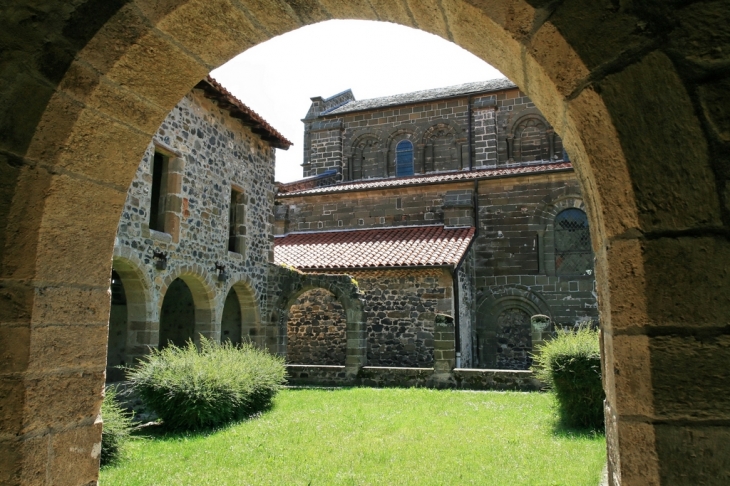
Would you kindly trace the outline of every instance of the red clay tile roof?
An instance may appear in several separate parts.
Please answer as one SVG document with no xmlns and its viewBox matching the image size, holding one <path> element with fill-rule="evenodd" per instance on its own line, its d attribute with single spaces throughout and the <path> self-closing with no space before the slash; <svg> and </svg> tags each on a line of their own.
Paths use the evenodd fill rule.
<svg viewBox="0 0 730 486">
<path fill-rule="evenodd" d="M 286 150 L 293 144 L 274 128 L 262 117 L 234 96 L 211 76 L 207 76 L 206 78 L 198 83 L 194 88 L 201 89 L 205 92 L 206 97 L 215 99 L 220 107 L 229 111 L 232 117 L 239 119 L 245 126 L 250 126 L 252 131 L 274 147 Z"/>
<path fill-rule="evenodd" d="M 292 234 L 275 238 L 275 263 L 291 265 L 299 269 L 374 268 L 411 266 L 455 266 L 461 260 L 471 241 L 475 231 L 474 227 L 448 228 L 440 226 L 433 226 L 382 228 L 375 229 Z"/>
<path fill-rule="evenodd" d="M 475 170 L 469 171 L 460 171 L 410 176 L 395 178 L 362 180 L 350 182 L 345 182 L 332 185 L 282 193 L 277 194 L 277 197 L 283 197 L 353 191 L 372 189 L 379 189 L 445 182 L 495 178 L 518 175 L 524 175 L 566 170 L 571 170 L 573 165 L 569 162 L 551 163 Z"/>
</svg>

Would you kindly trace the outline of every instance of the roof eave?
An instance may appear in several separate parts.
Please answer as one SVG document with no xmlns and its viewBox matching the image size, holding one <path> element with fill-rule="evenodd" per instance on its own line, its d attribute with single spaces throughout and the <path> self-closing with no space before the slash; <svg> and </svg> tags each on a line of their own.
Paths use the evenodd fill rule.
<svg viewBox="0 0 730 486">
<path fill-rule="evenodd" d="M 358 192 L 396 189 L 406 187 L 417 187 L 446 184 L 470 182 L 488 180 L 492 180 L 533 175 L 539 175 L 549 173 L 559 173 L 563 172 L 574 171 L 574 167 L 571 167 L 541 171 L 519 173 L 494 176 L 487 176 L 447 180 L 437 181 L 430 181 L 373 188 L 357 188 L 338 190 L 315 192 L 317 193 L 284 193 L 275 195 L 277 198 L 296 197 L 301 197 L 349 193 Z"/>
<path fill-rule="evenodd" d="M 194 88 L 201 89 L 204 93 L 205 97 L 216 101 L 219 107 L 229 112 L 232 118 L 238 119 L 243 125 L 251 128 L 252 132 L 275 148 L 286 150 L 294 144 L 287 139 L 260 116 L 249 107 L 239 100 L 212 77 L 208 76 L 205 79 L 200 81 Z"/>
<path fill-rule="evenodd" d="M 494 88 L 463 93 L 456 95 L 452 95 L 413 101 L 405 101 L 392 104 L 383 105 L 366 108 L 356 109 L 335 113 L 330 112 L 322 113 L 316 118 L 324 118 L 335 117 L 342 115 L 367 111 L 379 110 L 407 105 L 426 103 L 443 100 L 454 99 L 483 94 L 516 89 L 520 89 L 516 85 L 512 87 L 508 87 Z M 366 100 L 358 100 L 361 101 L 368 101 Z"/>
</svg>

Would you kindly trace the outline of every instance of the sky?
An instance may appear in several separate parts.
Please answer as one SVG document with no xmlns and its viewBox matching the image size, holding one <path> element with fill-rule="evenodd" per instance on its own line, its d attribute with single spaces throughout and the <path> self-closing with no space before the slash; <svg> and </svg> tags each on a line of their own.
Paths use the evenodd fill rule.
<svg viewBox="0 0 730 486">
<path fill-rule="evenodd" d="M 350 20 L 332 20 L 298 29 L 255 46 L 213 71 L 211 75 L 240 100 L 259 114 L 294 144 L 288 151 L 276 149 L 276 181 L 288 182 L 302 178 L 303 119 L 311 104 L 310 97 L 319 96 L 326 98 L 350 88 L 359 100 L 502 77 L 501 73 L 480 59 L 453 43 L 423 31 L 386 22 Z"/>
</svg>

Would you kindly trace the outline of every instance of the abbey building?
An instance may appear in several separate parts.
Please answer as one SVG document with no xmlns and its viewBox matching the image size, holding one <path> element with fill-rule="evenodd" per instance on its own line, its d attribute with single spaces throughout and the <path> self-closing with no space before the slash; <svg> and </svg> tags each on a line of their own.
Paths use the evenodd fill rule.
<svg viewBox="0 0 730 486">
<path fill-rule="evenodd" d="M 328 98 L 315 97 L 305 118 L 303 180 L 279 185 L 276 198 L 275 261 L 308 272 L 351 275 L 363 291 L 368 366 L 432 367 L 439 358 L 452 358 L 455 366 L 465 368 L 528 369 L 534 345 L 557 325 L 570 326 L 598 319 L 588 219 L 576 177 L 561 140 L 527 96 L 506 78 L 361 101 L 349 90 Z M 312 291 L 296 302 L 287 328 L 288 348 L 296 351 L 292 363 L 333 364 L 342 357 L 322 351 L 343 338 L 343 311 L 326 295 Z M 448 314 L 455 320 L 453 356 L 442 355 L 434 335 L 437 315 Z"/>
</svg>

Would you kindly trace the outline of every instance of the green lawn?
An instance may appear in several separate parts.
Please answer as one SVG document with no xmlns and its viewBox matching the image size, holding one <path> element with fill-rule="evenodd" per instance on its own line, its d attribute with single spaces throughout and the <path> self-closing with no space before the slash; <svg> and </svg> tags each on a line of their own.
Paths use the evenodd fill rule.
<svg viewBox="0 0 730 486">
<path fill-rule="evenodd" d="M 354 388 L 333 390 L 311 389 L 287 389 L 277 395 L 273 408 L 261 416 L 212 433 L 150 436 L 132 441 L 127 459 L 120 465 L 104 468 L 100 476 L 102 485 L 340 485 L 448 485 L 455 484 L 504 485 L 597 485 L 605 458 L 605 439 L 602 435 L 578 434 L 557 430 L 552 395 L 536 393 L 441 391 L 422 389 L 380 389 Z"/>
</svg>

